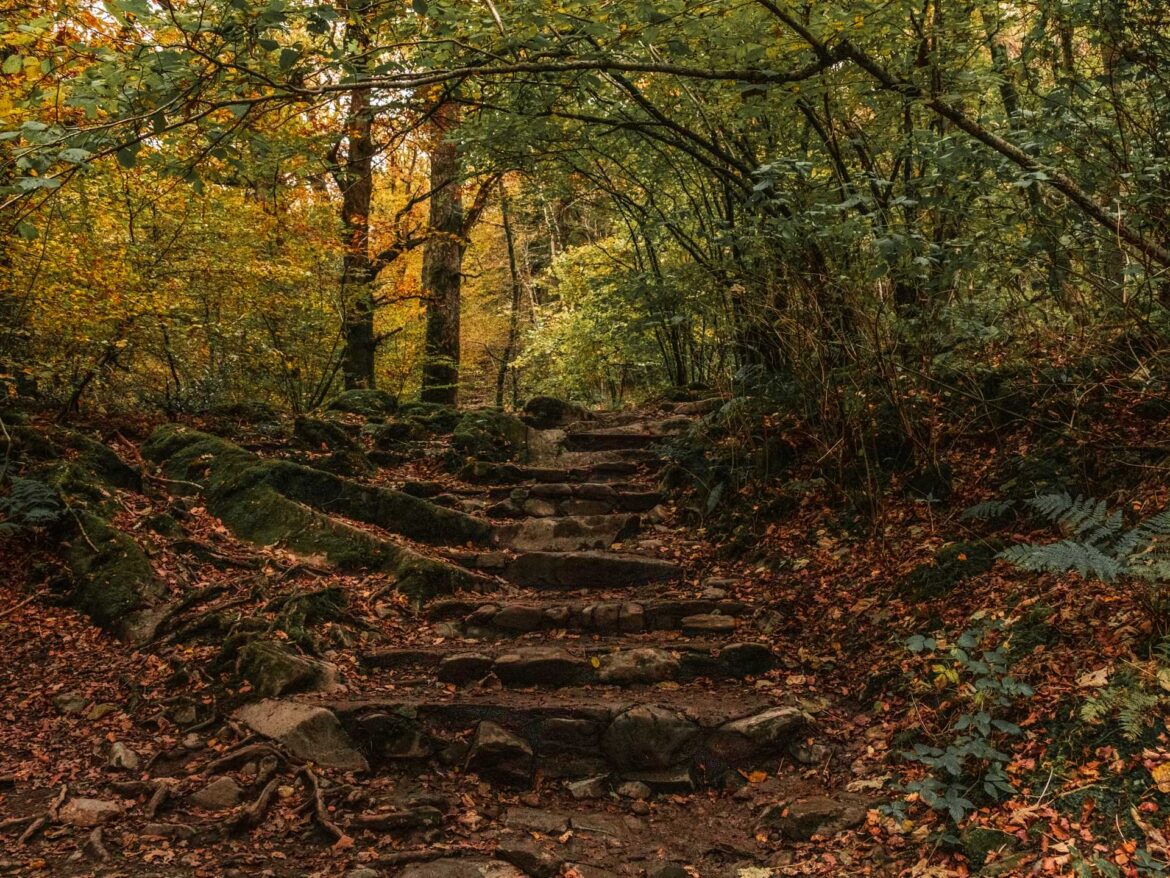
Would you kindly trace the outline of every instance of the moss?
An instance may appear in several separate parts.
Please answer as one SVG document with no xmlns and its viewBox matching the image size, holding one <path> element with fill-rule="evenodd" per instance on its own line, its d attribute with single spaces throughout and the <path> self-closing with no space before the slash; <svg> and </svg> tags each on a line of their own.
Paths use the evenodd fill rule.
<svg viewBox="0 0 1170 878">
<path fill-rule="evenodd" d="M 206 507 L 239 537 L 263 545 L 281 545 L 302 554 L 321 555 L 344 570 L 377 569 L 398 575 L 400 589 L 421 597 L 452 591 L 470 584 L 472 576 L 462 569 L 424 559 L 408 549 L 329 517 L 338 515 L 376 525 L 411 538 L 429 542 L 489 543 L 493 532 L 487 523 L 400 492 L 359 484 L 323 471 L 286 461 L 265 460 L 226 441 L 192 430 L 170 425 L 159 428 L 143 448 L 144 456 L 160 462 L 169 477 L 206 484 Z"/>
<path fill-rule="evenodd" d="M 293 434 L 296 439 L 312 450 L 343 451 L 361 451 L 360 445 L 338 424 L 328 420 L 306 417 L 297 417 L 294 421 Z"/>
<path fill-rule="evenodd" d="M 295 654 L 287 647 L 276 641 L 261 639 L 251 639 L 239 649 L 237 665 L 240 675 L 250 683 L 259 697 L 276 697 L 289 693 L 317 689 L 328 682 L 329 674 L 327 666 L 320 662 Z"/>
<path fill-rule="evenodd" d="M 330 410 L 358 415 L 369 418 L 382 418 L 395 412 L 398 407 L 398 402 L 395 396 L 387 392 L 374 389 L 353 389 L 342 393 L 329 402 L 326 408 Z"/>
<path fill-rule="evenodd" d="M 493 409 L 480 409 L 466 412 L 455 427 L 451 441 L 453 452 L 461 457 L 500 462 L 527 458 L 527 427 L 517 418 L 507 413 Z"/>
<path fill-rule="evenodd" d="M 380 424 L 368 424 L 363 429 L 363 434 L 370 437 L 375 447 L 380 450 L 395 450 L 410 443 L 426 439 L 428 435 L 427 429 L 415 421 L 409 420 L 395 420 Z"/>
<path fill-rule="evenodd" d="M 399 417 L 408 421 L 430 434 L 444 435 L 453 432 L 461 417 L 459 411 L 454 408 L 435 403 L 414 402 L 402 405 L 399 410 Z"/>
<path fill-rule="evenodd" d="M 73 579 L 72 603 L 102 627 L 119 632 L 123 632 L 131 614 L 161 596 L 162 589 L 146 556 L 130 536 L 112 527 L 98 516 L 84 511 L 77 511 L 79 533 L 67 544 L 64 555 Z"/>
</svg>

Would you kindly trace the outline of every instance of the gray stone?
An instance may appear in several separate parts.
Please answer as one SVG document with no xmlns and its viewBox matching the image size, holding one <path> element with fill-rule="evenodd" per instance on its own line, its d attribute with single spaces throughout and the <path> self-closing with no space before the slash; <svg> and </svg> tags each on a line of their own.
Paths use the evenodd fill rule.
<svg viewBox="0 0 1170 878">
<path fill-rule="evenodd" d="M 368 767 L 366 760 L 357 750 L 333 713 L 323 708 L 292 702 L 268 700 L 240 707 L 233 717 L 262 736 L 272 738 L 284 744 L 293 755 L 324 767 L 350 771 L 366 771 Z"/>
<path fill-rule="evenodd" d="M 357 721 L 359 739 L 367 745 L 376 759 L 419 759 L 429 757 L 434 751 L 433 742 L 414 718 L 391 711 L 366 714 Z"/>
<path fill-rule="evenodd" d="M 583 799 L 602 798 L 608 795 L 609 789 L 608 775 L 601 775 L 568 783 L 567 788 L 572 797 L 579 800 Z"/>
<path fill-rule="evenodd" d="M 615 602 L 604 602 L 587 605 L 583 611 L 583 615 L 586 620 L 587 627 L 601 631 L 610 631 L 619 629 L 622 605 Z"/>
<path fill-rule="evenodd" d="M 531 552 L 520 554 L 506 568 L 505 577 L 518 585 L 548 588 L 595 588 L 600 586 L 619 587 L 675 579 L 681 574 L 681 569 L 674 563 L 648 557 L 600 552 Z"/>
<path fill-rule="evenodd" d="M 628 633 L 637 633 L 643 631 L 645 627 L 645 614 L 642 605 L 630 602 L 623 605 L 620 611 L 618 627 L 621 632 Z"/>
<path fill-rule="evenodd" d="M 698 726 L 678 713 L 657 706 L 639 705 L 621 713 L 613 720 L 603 735 L 602 744 L 605 755 L 615 764 L 624 769 L 658 769 L 672 767 L 688 761 L 696 751 L 700 731 Z"/>
<path fill-rule="evenodd" d="M 143 836 L 163 838 L 173 841 L 187 841 L 195 837 L 197 833 L 196 829 L 190 825 L 177 823 L 147 823 L 142 830 Z"/>
<path fill-rule="evenodd" d="M 625 781 L 616 787 L 615 792 L 622 797 L 634 800 L 643 800 L 649 798 L 652 793 L 651 788 L 646 784 L 640 781 Z"/>
<path fill-rule="evenodd" d="M 615 838 L 624 838 L 628 833 L 627 825 L 621 817 L 615 815 L 596 813 L 598 814 L 573 814 L 569 824 L 574 831 L 609 836 Z"/>
<path fill-rule="evenodd" d="M 112 820 L 122 815 L 124 810 L 121 804 L 116 801 L 80 797 L 68 799 L 60 808 L 58 814 L 60 821 L 69 825 L 85 828 L 99 826 Z"/>
<path fill-rule="evenodd" d="M 548 500 L 537 498 L 530 498 L 524 502 L 522 509 L 526 514 L 536 517 L 550 517 L 556 515 L 557 511 L 556 505 Z"/>
<path fill-rule="evenodd" d="M 107 763 L 111 768 L 129 771 L 137 771 L 140 766 L 140 759 L 137 754 L 122 742 L 114 742 L 111 747 Z"/>
<path fill-rule="evenodd" d="M 736 621 L 733 617 L 715 614 L 699 614 L 686 617 L 681 620 L 681 627 L 683 631 L 693 633 L 718 633 L 731 632 L 736 629 Z"/>
<path fill-rule="evenodd" d="M 623 773 L 622 777 L 627 780 L 631 780 L 646 784 L 653 790 L 661 792 L 688 792 L 694 789 L 695 785 L 689 764 L 665 769 L 646 771 L 628 771 Z"/>
<path fill-rule="evenodd" d="M 597 676 L 600 681 L 619 685 L 644 684 L 656 683 L 676 678 L 679 672 L 680 664 L 677 658 L 666 650 L 646 647 L 619 651 L 601 657 Z"/>
<path fill-rule="evenodd" d="M 530 785 L 533 763 L 533 752 L 528 743 L 492 722 L 482 721 L 478 726 L 468 754 L 465 770 L 504 785 L 516 787 L 526 787 Z"/>
<path fill-rule="evenodd" d="M 569 817 L 565 814 L 541 808 L 513 807 L 508 809 L 504 817 L 504 824 L 510 828 L 516 829 L 528 832 L 536 832 L 547 835 L 558 835 L 567 830 L 569 823 Z"/>
<path fill-rule="evenodd" d="M 514 685 L 564 685 L 579 681 L 588 676 L 589 665 L 584 660 L 556 647 L 521 647 L 499 656 L 493 666 L 494 673 L 504 683 Z"/>
<path fill-rule="evenodd" d="M 381 873 L 371 868 L 365 867 L 359 867 L 345 872 L 345 878 L 381 878 Z"/>
<path fill-rule="evenodd" d="M 539 630 L 544 627 L 544 613 L 542 607 L 529 605 L 505 605 L 492 617 L 491 624 L 495 627 L 512 631 L 525 632 Z"/>
<path fill-rule="evenodd" d="M 728 762 L 735 762 L 753 755 L 777 752 L 792 740 L 794 736 L 807 727 L 810 717 L 797 707 L 775 707 L 744 718 L 728 722 L 718 728 L 708 742 L 708 748 L 719 757 Z"/>
<path fill-rule="evenodd" d="M 79 714 L 84 708 L 89 700 L 81 693 L 75 690 L 70 690 L 54 696 L 53 701 L 54 705 L 60 713 L 67 715 Z"/>
<path fill-rule="evenodd" d="M 445 657 L 440 663 L 437 672 L 439 681 L 461 684 L 481 679 L 491 672 L 494 659 L 489 656 L 477 653 L 465 653 Z"/>
<path fill-rule="evenodd" d="M 234 779 L 227 777 L 219 777 L 191 795 L 191 801 L 196 805 L 207 810 L 223 810 L 234 807 L 240 803 L 242 796 L 242 790 Z"/>
<path fill-rule="evenodd" d="M 564 861 L 551 849 L 530 839 L 504 839 L 499 844 L 495 853 L 498 858 L 515 866 L 532 878 L 551 878 L 559 873 Z"/>
<path fill-rule="evenodd" d="M 758 822 L 758 828 L 777 830 L 786 838 L 792 841 L 807 841 L 815 835 L 829 835 L 858 826 L 864 821 L 868 809 L 861 803 L 835 800 L 824 796 L 815 796 L 804 800 L 770 806 L 764 810 Z"/>
<path fill-rule="evenodd" d="M 718 656 L 719 663 L 730 673 L 735 676 L 759 675 L 771 670 L 775 664 L 775 657 L 770 648 L 760 643 L 745 642 L 731 644 L 720 649 Z"/>
</svg>

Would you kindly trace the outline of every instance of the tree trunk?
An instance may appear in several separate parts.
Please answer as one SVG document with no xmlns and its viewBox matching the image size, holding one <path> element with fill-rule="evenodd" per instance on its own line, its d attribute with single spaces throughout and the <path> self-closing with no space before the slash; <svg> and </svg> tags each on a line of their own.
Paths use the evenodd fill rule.
<svg viewBox="0 0 1170 878">
<path fill-rule="evenodd" d="M 506 344 L 500 359 L 496 382 L 496 408 L 503 408 L 504 395 L 507 375 L 517 342 L 519 314 L 521 302 L 522 286 L 516 258 L 514 235 L 511 224 L 507 195 L 504 183 L 500 182 L 500 206 L 508 258 L 511 283 L 511 291 L 508 335 Z"/>
<path fill-rule="evenodd" d="M 430 177 L 429 234 L 423 254 L 422 284 L 426 305 L 426 332 L 421 397 L 423 401 L 451 405 L 457 404 L 460 354 L 460 301 L 463 259 L 466 247 L 460 161 L 458 146 L 447 137 L 457 122 L 456 108 L 448 104 L 434 115 L 435 139 L 430 154 Z"/>
</svg>

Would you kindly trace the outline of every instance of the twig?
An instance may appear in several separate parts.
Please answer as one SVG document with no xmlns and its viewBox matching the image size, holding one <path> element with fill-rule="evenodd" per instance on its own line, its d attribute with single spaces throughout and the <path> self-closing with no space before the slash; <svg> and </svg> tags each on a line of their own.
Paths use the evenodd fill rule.
<svg viewBox="0 0 1170 878">
<path fill-rule="evenodd" d="M 2 619 L 30 603 L 36 599 L 37 595 L 33 594 L 13 606 L 8 608 L 0 613 L 0 619 Z"/>
</svg>

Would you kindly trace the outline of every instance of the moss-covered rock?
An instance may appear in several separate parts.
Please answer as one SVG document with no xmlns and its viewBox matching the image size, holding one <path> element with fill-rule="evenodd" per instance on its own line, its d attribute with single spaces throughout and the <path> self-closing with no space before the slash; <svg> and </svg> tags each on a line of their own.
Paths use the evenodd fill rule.
<svg viewBox="0 0 1170 878">
<path fill-rule="evenodd" d="M 587 412 L 581 407 L 550 396 L 536 396 L 527 401 L 523 409 L 522 419 L 531 426 L 537 429 L 553 429 L 587 417 Z"/>
<path fill-rule="evenodd" d="M 206 485 L 206 507 L 239 537 L 264 545 L 281 545 L 299 553 L 322 556 L 343 569 L 383 570 L 397 575 L 399 588 L 420 598 L 469 586 L 473 579 L 468 572 L 448 564 L 427 559 L 395 543 L 330 517 L 336 515 L 373 524 L 414 539 L 437 544 L 490 544 L 494 533 L 487 523 L 400 492 L 360 484 L 320 470 L 286 461 L 265 460 L 224 440 L 176 425 L 160 426 L 143 447 L 143 456 L 160 463 L 169 478 Z"/>
<path fill-rule="evenodd" d="M 453 452 L 463 458 L 501 462 L 526 459 L 527 455 L 528 428 L 519 419 L 507 413 L 494 409 L 479 409 L 467 412 L 461 417 L 452 435 L 451 443 Z"/>
<path fill-rule="evenodd" d="M 369 418 L 383 418 L 394 413 L 398 407 L 398 400 L 393 394 L 375 389 L 354 389 L 345 391 L 330 401 L 326 407 L 329 410 L 354 414 Z"/>
<path fill-rule="evenodd" d="M 308 448 L 318 451 L 362 451 L 359 443 L 349 435 L 343 427 L 332 421 L 311 417 L 299 416 L 294 419 L 293 432 L 294 438 Z"/>
<path fill-rule="evenodd" d="M 64 545 L 64 556 L 73 580 L 72 603 L 102 627 L 123 635 L 138 627 L 133 618 L 136 612 L 145 610 L 159 601 L 165 592 L 143 551 L 129 535 L 112 527 L 99 516 L 83 511 L 76 511 L 78 533 Z"/>
<path fill-rule="evenodd" d="M 262 697 L 276 697 L 289 693 L 325 689 L 335 681 L 335 669 L 326 663 L 295 654 L 285 645 L 277 641 L 258 638 L 250 640 L 239 649 L 237 663 L 238 673 L 251 684 L 256 694 Z"/>
<path fill-rule="evenodd" d="M 428 434 L 442 435 L 449 434 L 454 430 L 461 417 L 460 412 L 455 408 L 435 403 L 419 402 L 414 402 L 401 405 L 398 413 L 400 418 L 410 422 L 422 429 Z"/>
<path fill-rule="evenodd" d="M 426 428 L 415 421 L 407 419 L 390 421 L 378 424 L 368 424 L 363 427 L 363 435 L 369 436 L 375 448 L 379 450 L 390 451 L 400 450 L 411 443 L 424 440 L 429 436 Z"/>
</svg>

